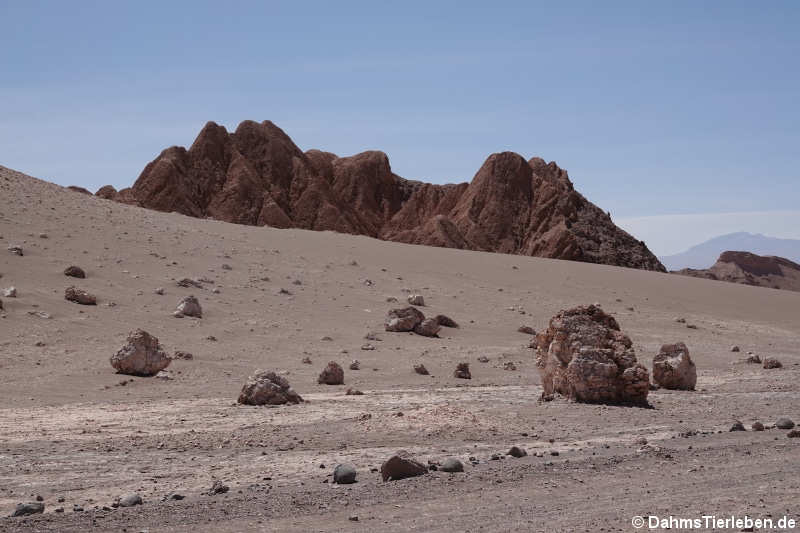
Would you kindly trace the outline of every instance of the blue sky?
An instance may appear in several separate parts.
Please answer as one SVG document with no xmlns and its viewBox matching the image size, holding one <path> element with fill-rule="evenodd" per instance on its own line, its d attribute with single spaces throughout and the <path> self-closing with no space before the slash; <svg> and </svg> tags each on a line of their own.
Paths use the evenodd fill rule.
<svg viewBox="0 0 800 533">
<path fill-rule="evenodd" d="M 453 2 L 53 2 L 0 0 L 0 164 L 62 184 L 78 184 L 93 190 L 107 183 L 120 187 L 131 184 L 146 164 L 168 145 L 189 145 L 206 120 L 213 120 L 233 129 L 242 119 L 273 120 L 303 149 L 318 148 L 345 155 L 378 148 L 388 153 L 394 171 L 405 177 L 441 183 L 470 180 L 488 154 L 506 149 L 555 161 L 569 172 L 578 189 L 637 234 L 654 223 L 647 217 L 730 213 L 730 231 L 750 231 L 748 213 L 798 212 L 800 153 L 800 4 L 793 2 Z M 694 235 L 681 230 L 681 243 L 665 245 L 670 228 L 658 223 L 645 239 L 660 254 L 695 243 Z M 800 224 L 788 230 L 778 216 L 769 232 L 800 238 Z"/>
</svg>

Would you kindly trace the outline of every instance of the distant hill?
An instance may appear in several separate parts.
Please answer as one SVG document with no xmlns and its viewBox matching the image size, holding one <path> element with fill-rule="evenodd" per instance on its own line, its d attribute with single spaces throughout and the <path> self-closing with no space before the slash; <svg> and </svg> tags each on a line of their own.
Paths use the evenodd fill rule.
<svg viewBox="0 0 800 533">
<path fill-rule="evenodd" d="M 800 262 L 800 240 L 774 238 L 759 234 L 753 234 L 745 232 L 737 232 L 716 237 L 705 242 L 692 247 L 686 251 L 675 255 L 663 256 L 659 258 L 666 268 L 671 271 L 687 268 L 698 269 L 705 269 L 714 264 L 723 252 L 731 250 L 745 250 L 754 254 L 777 256 L 796 262 Z"/>
<path fill-rule="evenodd" d="M 735 251 L 727 251 L 722 253 L 714 265 L 707 269 L 683 269 L 676 272 L 678 274 L 709 279 L 777 289 L 800 291 L 800 265 L 785 258 L 773 256 L 760 256 L 749 252 Z"/>
</svg>

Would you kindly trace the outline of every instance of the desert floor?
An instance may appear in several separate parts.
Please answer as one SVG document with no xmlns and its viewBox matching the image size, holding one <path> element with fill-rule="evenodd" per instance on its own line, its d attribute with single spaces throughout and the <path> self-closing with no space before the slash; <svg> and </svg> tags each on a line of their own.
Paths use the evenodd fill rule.
<svg viewBox="0 0 800 533">
<path fill-rule="evenodd" d="M 800 293 L 723 283 L 666 274 L 554 260 L 413 246 L 333 233 L 248 227 L 144 210 L 83 195 L 0 167 L 0 288 L 17 287 L 17 298 L 4 298 L 0 321 L 0 516 L 0 531 L 631 531 L 634 515 L 800 517 L 800 441 L 771 426 L 784 415 L 800 423 Z M 559 309 L 597 302 L 614 314 L 648 368 L 662 343 L 685 341 L 699 370 L 696 392 L 652 391 L 651 409 L 538 401 L 541 389 L 528 336 L 516 331 L 523 324 L 541 331 Z M 190 351 L 195 358 L 171 363 L 172 380 L 117 375 L 108 361 L 135 327 L 157 335 L 167 352 Z M 404 301 L 408 290 L 425 295 L 425 315 L 446 314 L 462 325 L 435 338 L 382 331 L 390 296 Z M 236 399 L 246 377 L 259 368 L 281 371 L 307 403 L 273 408 L 237 406 Z M 424 462 L 456 457 L 465 463 L 464 474 L 430 473 L 421 477 L 384 483 L 375 469 L 397 449 L 408 449 Z M 202 319 L 171 317 L 178 300 L 189 294 L 198 296 L 205 312 Z M 316 376 L 331 359 L 345 367 L 345 386 L 318 385 Z M 339 486 L 330 482 L 334 465 L 352 462 L 359 470 L 357 484 Z M 98 295 L 96 308 L 64 301 L 64 289 L 72 284 Z M 42 496 L 46 513 L 24 518 L 8 518 L 17 503 L 32 501 Z M 784 369 L 769 370 L 741 362 L 748 351 L 782 360 Z M 136 491 L 143 496 L 142 506 L 110 509 L 114 499 Z M 455 379 L 451 373 L 459 361 L 470 362 L 472 380 Z M 64 277 L 63 268 L 75 264 L 87 271 L 86 280 Z M 177 278 L 206 278 L 203 289 L 178 287 Z M 512 444 L 527 448 L 529 455 L 518 460 L 504 455 Z M 231 488 L 226 494 L 204 495 L 217 478 Z M 422 361 L 433 375 L 416 375 L 411 366 Z M 734 420 L 742 420 L 748 432 L 728 432 Z M 22 258 L 5 251 L 13 243 L 24 247 Z M 757 419 L 769 427 L 761 433 L 748 430 Z M 363 396 L 345 396 L 348 386 L 363 390 Z M 346 369 L 354 358 L 362 363 L 358 372 Z M 181 501 L 165 500 L 173 492 L 186 496 Z M 517 371 L 503 370 L 506 361 L 514 361 Z M 364 340 L 371 331 L 382 340 Z"/>
</svg>

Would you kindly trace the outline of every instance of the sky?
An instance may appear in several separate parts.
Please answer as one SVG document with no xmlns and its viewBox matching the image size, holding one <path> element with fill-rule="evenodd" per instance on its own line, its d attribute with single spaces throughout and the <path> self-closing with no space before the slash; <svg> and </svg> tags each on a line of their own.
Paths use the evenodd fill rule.
<svg viewBox="0 0 800 533">
<path fill-rule="evenodd" d="M 439 183 L 469 181 L 489 154 L 507 150 L 551 160 L 568 170 L 576 188 L 659 254 L 675 253 L 701 241 L 709 228 L 722 233 L 749 231 L 800 239 L 800 2 L 429 2 L 205 2 L 57 2 L 0 0 L 0 164 L 63 185 L 80 185 L 93 191 L 103 185 L 130 186 L 146 164 L 171 144 L 188 146 L 208 120 L 233 128 L 243 120 L 273 120 L 303 149 L 319 148 L 345 156 L 373 148 L 387 152 L 394 172 L 404 177 Z"/>
</svg>

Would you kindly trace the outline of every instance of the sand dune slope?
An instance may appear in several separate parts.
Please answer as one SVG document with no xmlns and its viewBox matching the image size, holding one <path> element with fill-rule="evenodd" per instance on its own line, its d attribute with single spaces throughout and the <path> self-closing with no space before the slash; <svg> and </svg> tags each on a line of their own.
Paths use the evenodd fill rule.
<svg viewBox="0 0 800 533">
<path fill-rule="evenodd" d="M 784 415 L 800 423 L 800 293 L 601 265 L 400 244 L 338 233 L 242 226 L 147 210 L 81 194 L 0 167 L 0 288 L 16 287 L 16 298 L 0 297 L 0 515 L 10 514 L 16 504 L 44 497 L 45 514 L 26 518 L 0 518 L 1 531 L 141 531 L 455 531 L 629 531 L 633 515 L 699 517 L 703 514 L 798 517 L 800 439 L 788 439 L 784 430 L 727 432 L 734 419 L 770 425 Z M 697 392 L 651 391 L 652 409 L 537 401 L 541 391 L 528 336 L 516 331 L 523 324 L 541 330 L 559 309 L 596 302 L 614 314 L 648 368 L 661 343 L 684 341 L 698 368 Z M 194 355 L 170 364 L 171 380 L 116 375 L 108 360 L 135 327 L 156 335 L 169 354 L 181 349 Z M 433 338 L 383 331 L 383 317 L 411 292 L 425 295 L 425 315 L 446 314 L 462 325 Z M 247 376 L 259 368 L 281 371 L 308 403 L 272 408 L 236 406 L 235 401 Z M 457 457 L 465 463 L 464 474 L 433 473 L 414 479 L 383 483 L 375 469 L 396 449 L 408 449 L 424 461 Z M 318 385 L 316 376 L 331 359 L 345 367 L 344 386 Z M 333 466 L 344 461 L 358 467 L 358 484 L 339 486 L 330 483 Z M 172 317 L 176 304 L 190 293 L 203 305 L 203 319 Z M 82 306 L 64 300 L 64 290 L 72 284 L 97 296 L 97 306 Z M 739 362 L 747 351 L 780 359 L 784 369 L 770 370 Z M 144 505 L 112 510 L 114 498 L 133 492 L 143 495 Z M 528 457 L 491 460 L 515 444 L 528 449 Z M 456 380 L 451 374 L 459 361 L 470 362 L 472 380 Z M 231 486 L 226 494 L 203 495 L 216 478 Z M 73 264 L 86 270 L 86 279 L 67 278 L 62 271 Z M 205 280 L 200 288 L 181 288 L 175 281 L 185 277 Z M 411 366 L 422 361 L 432 376 L 416 375 Z M 364 396 L 344 396 L 348 386 L 363 390 Z M 661 451 L 641 450 L 641 436 Z M 11 244 L 23 247 L 22 257 L 5 250 Z M 347 368 L 353 358 L 361 362 L 358 372 Z M 160 501 L 176 491 L 185 499 Z M 364 340 L 371 331 L 381 340 Z M 503 370 L 509 360 L 518 370 Z"/>
</svg>

